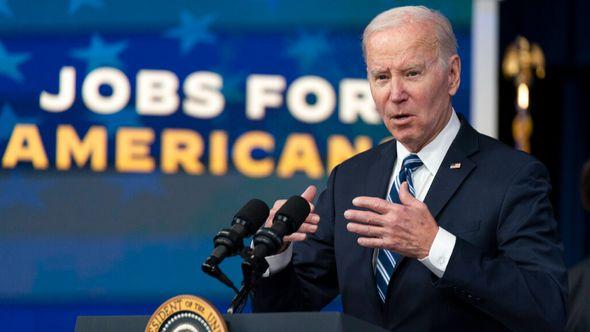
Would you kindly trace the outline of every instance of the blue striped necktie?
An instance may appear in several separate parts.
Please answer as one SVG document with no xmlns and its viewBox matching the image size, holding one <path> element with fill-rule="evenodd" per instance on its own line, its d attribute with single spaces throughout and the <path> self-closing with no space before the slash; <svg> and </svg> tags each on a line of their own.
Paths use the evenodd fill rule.
<svg viewBox="0 0 590 332">
<path fill-rule="evenodd" d="M 388 287 L 390 279 L 396 267 L 396 265 L 402 257 L 401 255 L 392 251 L 384 249 L 378 249 L 375 273 L 378 294 L 381 300 L 385 302 Z M 404 159 L 399 173 L 394 180 L 394 182 L 387 198 L 388 201 L 401 205 L 398 192 L 401 185 L 404 181 L 408 181 L 409 192 L 414 196 L 416 195 L 412 179 L 412 173 L 418 168 L 424 164 L 416 154 L 411 154 Z"/>
</svg>

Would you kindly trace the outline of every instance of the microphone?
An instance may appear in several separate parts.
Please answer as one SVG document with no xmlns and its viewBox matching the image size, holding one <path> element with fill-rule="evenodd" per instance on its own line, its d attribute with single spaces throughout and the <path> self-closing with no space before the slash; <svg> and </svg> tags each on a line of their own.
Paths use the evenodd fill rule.
<svg viewBox="0 0 590 332">
<path fill-rule="evenodd" d="M 253 239 L 254 247 L 250 259 L 257 262 L 264 262 L 264 257 L 278 253 L 283 243 L 283 237 L 289 235 L 298 230 L 311 211 L 308 201 L 300 196 L 291 196 L 286 202 L 276 213 L 274 217 L 272 227 L 266 227 L 259 230 L 255 235 Z"/>
<path fill-rule="evenodd" d="M 262 226 L 269 215 L 269 209 L 265 202 L 258 199 L 252 199 L 247 203 L 237 212 L 232 221 L 231 228 L 222 229 L 214 237 L 214 248 L 213 252 L 207 259 L 204 265 L 215 266 L 222 262 L 226 257 L 236 255 L 243 247 L 243 239 L 252 235 Z"/>
</svg>

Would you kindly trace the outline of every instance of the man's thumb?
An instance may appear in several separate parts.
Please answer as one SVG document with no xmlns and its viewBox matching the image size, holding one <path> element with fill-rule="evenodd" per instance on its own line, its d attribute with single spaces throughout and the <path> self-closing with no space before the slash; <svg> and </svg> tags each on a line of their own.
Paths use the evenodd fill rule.
<svg viewBox="0 0 590 332">
<path fill-rule="evenodd" d="M 400 202 L 404 205 L 408 205 L 412 204 L 415 199 L 415 198 L 409 191 L 409 186 L 407 181 L 405 181 L 401 184 L 400 188 L 399 195 Z"/>
</svg>

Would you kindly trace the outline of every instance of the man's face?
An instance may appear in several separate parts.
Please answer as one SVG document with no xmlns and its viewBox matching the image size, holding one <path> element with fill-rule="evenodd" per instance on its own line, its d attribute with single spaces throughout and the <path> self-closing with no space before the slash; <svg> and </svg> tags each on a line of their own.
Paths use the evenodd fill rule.
<svg viewBox="0 0 590 332">
<path fill-rule="evenodd" d="M 368 75 L 373 99 L 386 127 L 395 138 L 412 152 L 418 152 L 435 137 L 445 126 L 451 115 L 450 97 L 456 93 L 459 84 L 460 60 L 456 55 L 449 59 L 449 65 L 445 66 L 438 58 L 438 46 L 433 28 L 427 25 L 411 23 L 371 34 L 366 42 L 366 58 Z"/>
</svg>

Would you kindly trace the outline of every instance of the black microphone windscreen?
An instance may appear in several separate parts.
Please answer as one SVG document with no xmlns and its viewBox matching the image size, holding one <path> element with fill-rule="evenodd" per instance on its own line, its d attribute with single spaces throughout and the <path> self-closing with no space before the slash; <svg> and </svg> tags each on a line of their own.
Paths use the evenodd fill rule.
<svg viewBox="0 0 590 332">
<path fill-rule="evenodd" d="M 307 200 L 306 200 L 300 196 L 291 196 L 287 201 L 277 212 L 276 215 L 282 215 L 290 219 L 293 223 L 291 226 L 292 228 L 287 235 L 297 230 L 306 219 L 310 212 L 310 206 Z"/>
<path fill-rule="evenodd" d="M 269 208 L 266 203 L 258 199 L 252 199 L 243 206 L 236 214 L 234 218 L 239 218 L 244 220 L 248 222 L 246 226 L 247 226 L 249 235 L 253 234 L 262 226 L 269 215 Z"/>
</svg>

